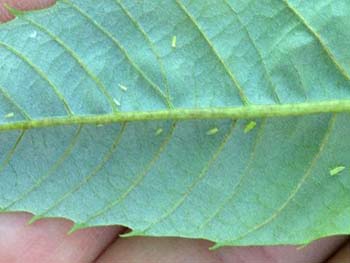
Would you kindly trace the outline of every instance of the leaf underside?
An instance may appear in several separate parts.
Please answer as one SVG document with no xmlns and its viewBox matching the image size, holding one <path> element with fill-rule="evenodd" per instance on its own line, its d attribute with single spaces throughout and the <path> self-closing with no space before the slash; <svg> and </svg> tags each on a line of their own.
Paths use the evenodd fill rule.
<svg viewBox="0 0 350 263">
<path fill-rule="evenodd" d="M 0 26 L 0 207 L 2 212 L 29 211 L 35 215 L 32 221 L 48 217 L 64 217 L 75 221 L 74 230 L 91 226 L 121 224 L 134 230 L 128 235 L 173 236 L 208 239 L 215 242 L 217 247 L 228 245 L 304 244 L 324 236 L 350 233 L 350 117 L 347 111 L 350 107 L 350 3 L 346 0 L 327 1 L 267 0 L 173 1 L 61 0 L 47 10 L 24 13 L 10 9 L 18 18 Z M 275 114 L 269 113 L 271 105 Z"/>
</svg>

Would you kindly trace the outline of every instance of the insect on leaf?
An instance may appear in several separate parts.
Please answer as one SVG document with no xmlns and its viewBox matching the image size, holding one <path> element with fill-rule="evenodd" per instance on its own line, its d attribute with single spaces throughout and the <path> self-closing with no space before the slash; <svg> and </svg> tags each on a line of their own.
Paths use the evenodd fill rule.
<svg viewBox="0 0 350 263">
<path fill-rule="evenodd" d="M 75 221 L 74 231 L 79 228 L 106 225 L 122 225 L 132 229 L 131 235 L 156 236 L 173 236 L 212 240 L 218 247 L 228 245 L 254 245 L 305 244 L 322 237 L 337 234 L 350 234 L 350 176 L 329 176 L 345 173 L 345 166 L 333 166 L 338 163 L 350 163 L 350 0 L 215 1 L 203 0 L 128 1 L 60 0 L 46 10 L 22 12 L 9 8 L 17 18 L 0 26 L 0 115 L 0 210 L 4 212 L 25 211 L 35 214 L 31 222 L 48 217 L 63 217 Z"/>
</svg>

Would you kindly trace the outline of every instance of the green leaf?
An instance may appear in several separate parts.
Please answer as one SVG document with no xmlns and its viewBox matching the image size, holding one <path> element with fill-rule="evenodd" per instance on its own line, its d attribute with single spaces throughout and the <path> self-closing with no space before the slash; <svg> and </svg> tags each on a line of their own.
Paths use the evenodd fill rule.
<svg viewBox="0 0 350 263">
<path fill-rule="evenodd" d="M 350 233 L 350 177 L 347 169 L 332 177 L 329 172 L 336 167 L 348 167 L 350 163 L 350 51 L 350 4 L 347 0 L 327 1 L 268 0 L 176 1 L 62 0 L 47 10 L 25 13 L 10 9 L 18 18 L 0 27 L 0 206 L 3 211 L 28 211 L 35 214 L 31 222 L 46 217 L 66 217 L 76 222 L 72 231 L 85 227 L 100 225 L 121 224 L 134 229 L 129 235 L 174 236 L 210 239 L 220 246 L 229 245 L 303 244 L 324 236 Z"/>
</svg>

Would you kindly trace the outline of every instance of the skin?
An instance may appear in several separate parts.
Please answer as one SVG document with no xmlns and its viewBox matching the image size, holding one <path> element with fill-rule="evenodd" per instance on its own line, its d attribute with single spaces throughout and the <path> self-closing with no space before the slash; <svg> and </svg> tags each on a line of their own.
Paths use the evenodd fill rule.
<svg viewBox="0 0 350 263">
<path fill-rule="evenodd" d="M 78 231 L 71 235 L 66 235 L 73 223 L 63 219 L 49 219 L 41 220 L 31 225 L 26 224 L 33 215 L 25 213 L 0 214 L 0 262 L 16 262 L 58 262 L 83 262 L 175 262 L 209 262 L 213 263 L 248 262 L 323 262 L 327 260 L 332 263 L 339 262 L 350 262 L 350 241 L 349 236 L 338 236 L 317 241 L 306 247 L 301 249 L 291 246 L 259 247 L 240 247 L 224 248 L 214 251 L 207 250 L 212 244 L 206 241 L 175 238 L 119 238 L 119 234 L 128 231 L 120 226 L 93 228 Z M 3 6 L 4 2 L 18 9 L 26 10 L 43 8 L 54 4 L 55 0 L 0 0 L 0 21 L 7 21 L 12 18 Z"/>
</svg>

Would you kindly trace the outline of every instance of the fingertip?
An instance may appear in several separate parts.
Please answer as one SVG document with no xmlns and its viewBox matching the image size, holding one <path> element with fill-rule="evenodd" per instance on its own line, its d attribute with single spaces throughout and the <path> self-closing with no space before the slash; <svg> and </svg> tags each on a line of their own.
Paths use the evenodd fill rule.
<svg viewBox="0 0 350 263">
<path fill-rule="evenodd" d="M 66 234 L 72 226 L 74 222 L 63 219 L 42 219 L 30 225 L 26 224 L 34 215 L 26 213 L 8 213 L 6 214 L 0 214 L 0 262 L 88 262 L 92 262 L 97 256 L 101 254 L 110 243 L 115 240 L 119 233 L 123 231 L 123 228 L 119 226 L 101 227 L 89 228 L 80 230 L 71 235 Z"/>
<path fill-rule="evenodd" d="M 192 262 L 211 263 L 220 262 L 216 254 L 212 253 L 207 249 L 213 244 L 203 240 L 196 240 L 177 238 L 163 238 L 141 237 L 133 237 L 129 238 L 119 238 L 95 261 L 99 263 L 116 262 Z"/>
</svg>

